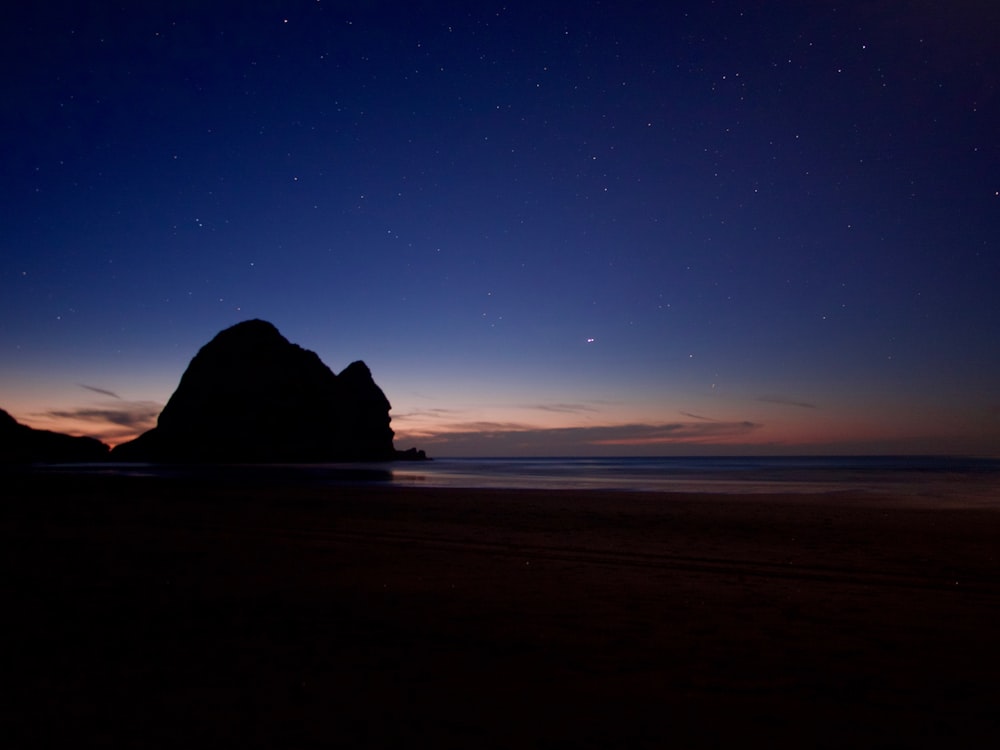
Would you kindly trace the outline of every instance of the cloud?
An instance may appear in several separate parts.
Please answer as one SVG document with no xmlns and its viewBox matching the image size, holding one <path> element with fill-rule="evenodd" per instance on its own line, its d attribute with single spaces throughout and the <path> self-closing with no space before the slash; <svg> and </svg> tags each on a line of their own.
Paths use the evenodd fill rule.
<svg viewBox="0 0 1000 750">
<path fill-rule="evenodd" d="M 401 413 L 391 412 L 391 418 L 394 426 L 402 422 L 410 421 L 414 420 L 420 422 L 434 421 L 439 423 L 441 419 L 455 420 L 463 411 L 441 408 L 434 408 L 432 409 L 415 409 Z"/>
<path fill-rule="evenodd" d="M 583 404 L 563 403 L 556 403 L 554 404 L 541 404 L 527 405 L 525 408 L 550 412 L 563 413 L 592 413 L 600 411 L 597 408 Z"/>
<path fill-rule="evenodd" d="M 783 405 L 812 409 L 818 408 L 816 404 L 792 399 L 779 396 L 761 396 L 757 398 L 758 401 Z"/>
<path fill-rule="evenodd" d="M 113 445 L 129 439 L 155 426 L 158 415 L 162 409 L 162 405 L 154 402 L 144 401 L 122 401 L 118 401 L 95 407 L 85 407 L 63 410 L 52 410 L 36 415 L 47 420 L 54 420 L 53 429 L 74 434 L 80 431 L 74 428 L 62 428 L 59 423 L 86 423 L 90 425 L 86 431 L 88 435 Z"/>
<path fill-rule="evenodd" d="M 717 422 L 718 420 L 706 416 L 700 415 L 694 413 L 683 411 L 678 412 L 683 416 L 702 421 Z"/>
<path fill-rule="evenodd" d="M 473 421 L 475 422 L 465 422 L 442 426 L 443 427 L 432 434 L 436 435 L 466 435 L 470 434 L 483 435 L 495 435 L 499 433 L 515 433 L 531 431 L 538 429 L 531 425 L 513 422 Z"/>
<path fill-rule="evenodd" d="M 119 395 L 111 391 L 96 387 L 80 383 L 77 383 L 78 386 L 87 390 L 116 399 L 120 399 Z"/>
<path fill-rule="evenodd" d="M 69 419 L 92 422 L 106 422 L 125 427 L 145 428 L 146 425 L 152 425 L 161 409 L 160 405 L 150 402 L 128 402 L 121 408 L 81 408 L 69 410 L 46 412 L 46 416 L 58 419 Z"/>
<path fill-rule="evenodd" d="M 680 423 L 657 425 L 640 424 L 626 425 L 615 428 L 597 428 L 598 433 L 589 440 L 596 445 L 659 445 L 681 443 L 698 443 L 725 442 L 737 437 L 745 437 L 760 428 L 760 424 L 747 421 L 729 422 L 713 421 L 708 423 Z"/>
<path fill-rule="evenodd" d="M 481 436 L 485 438 L 490 438 L 500 434 L 515 433 L 533 429 L 532 425 L 510 422 L 477 421 L 442 423 L 409 427 L 397 424 L 394 417 L 393 426 L 397 441 L 418 441 L 422 443 L 437 442 L 452 439 L 463 441 L 469 436 Z M 443 436 L 453 436 L 448 438 Z"/>
<path fill-rule="evenodd" d="M 450 417 L 462 413 L 460 410 L 441 408 L 431 408 L 429 409 L 422 409 L 412 410 L 408 412 L 393 415 L 394 418 L 404 418 L 428 416 L 435 417 Z"/>
<path fill-rule="evenodd" d="M 746 439 L 763 426 L 747 421 L 712 421 L 659 424 L 638 423 L 619 425 L 542 428 L 518 423 L 484 422 L 456 423 L 431 432 L 397 433 L 397 441 L 418 441 L 422 448 L 450 455 L 595 455 L 610 453 L 661 451 L 671 446 L 704 446 L 734 443 Z"/>
</svg>

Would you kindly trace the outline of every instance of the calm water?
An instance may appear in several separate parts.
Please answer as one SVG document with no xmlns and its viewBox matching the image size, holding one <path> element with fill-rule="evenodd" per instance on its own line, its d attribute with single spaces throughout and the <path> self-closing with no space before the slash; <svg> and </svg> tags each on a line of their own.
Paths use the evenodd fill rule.
<svg viewBox="0 0 1000 750">
<path fill-rule="evenodd" d="M 379 464 L 179 466 L 140 464 L 108 464 L 49 466 L 41 471 L 169 478 L 176 477 L 277 486 L 290 483 L 336 485 L 377 484 L 393 486 L 518 489 L 595 489 L 658 492 L 701 492 L 752 493 L 861 491 L 1000 507 L 1000 459 L 912 456 L 852 457 L 537 458 L 437 459 L 427 462 L 403 462 Z"/>
<path fill-rule="evenodd" d="M 1000 501 L 1000 460 L 950 457 L 728 457 L 664 458 L 438 459 L 431 462 L 389 465 L 393 484 L 439 487 L 569 489 L 614 489 L 640 491 L 705 491 L 745 492 L 866 490 L 879 491 L 942 492 L 961 485 L 984 499 Z"/>
</svg>

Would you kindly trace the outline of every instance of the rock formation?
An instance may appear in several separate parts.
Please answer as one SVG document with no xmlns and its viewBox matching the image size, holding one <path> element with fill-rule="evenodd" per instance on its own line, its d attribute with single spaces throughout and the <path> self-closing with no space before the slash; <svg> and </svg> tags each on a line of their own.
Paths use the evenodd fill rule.
<svg viewBox="0 0 1000 750">
<path fill-rule="evenodd" d="M 7 412 L 0 408 L 0 463 L 9 464 L 99 462 L 107 460 L 109 448 L 103 443 L 91 437 L 76 437 L 51 431 L 34 429 L 19 423 Z"/>
<path fill-rule="evenodd" d="M 157 427 L 112 450 L 112 459 L 125 461 L 266 463 L 394 460 L 401 458 L 424 458 L 422 451 L 395 452 L 389 414 L 390 404 L 363 362 L 354 362 L 337 376 L 314 353 L 289 342 L 268 321 L 250 320 L 224 330 L 198 352 L 183 375 L 178 387 L 158 417 Z"/>
</svg>

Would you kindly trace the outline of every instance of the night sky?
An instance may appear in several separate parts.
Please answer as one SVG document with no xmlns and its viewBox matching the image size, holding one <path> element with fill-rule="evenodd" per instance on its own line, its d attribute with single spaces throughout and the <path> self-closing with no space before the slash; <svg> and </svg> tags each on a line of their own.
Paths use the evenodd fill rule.
<svg viewBox="0 0 1000 750">
<path fill-rule="evenodd" d="M 26 424 L 119 442 L 151 426 L 193 355 L 221 329 L 250 318 L 266 319 L 337 371 L 362 358 L 391 401 L 397 448 L 422 447 L 431 455 L 648 455 L 746 453 L 1000 453 L 1000 2 L 859 2 L 300 2 L 21 3 L 6 12 L 0 33 L 3 171 L 0 235 L 0 405 Z"/>
</svg>

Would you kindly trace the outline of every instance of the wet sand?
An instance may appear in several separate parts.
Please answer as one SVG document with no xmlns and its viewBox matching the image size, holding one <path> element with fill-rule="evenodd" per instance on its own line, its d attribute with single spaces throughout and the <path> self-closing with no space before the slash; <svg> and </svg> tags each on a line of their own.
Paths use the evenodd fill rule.
<svg viewBox="0 0 1000 750">
<path fill-rule="evenodd" d="M 79 743 L 135 747 L 207 745 L 381 747 L 972 747 L 1000 740 L 1000 511 L 987 507 L 859 492 L 731 495 L 433 489 L 115 477 L 9 477 L 0 509 L 4 638 L 2 733 L 15 746 Z"/>
</svg>

